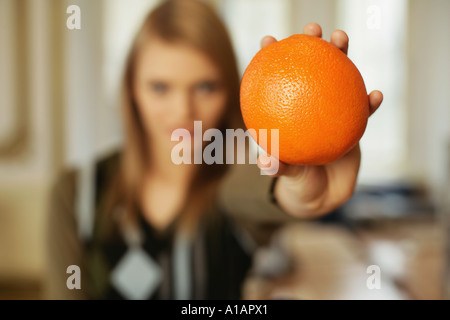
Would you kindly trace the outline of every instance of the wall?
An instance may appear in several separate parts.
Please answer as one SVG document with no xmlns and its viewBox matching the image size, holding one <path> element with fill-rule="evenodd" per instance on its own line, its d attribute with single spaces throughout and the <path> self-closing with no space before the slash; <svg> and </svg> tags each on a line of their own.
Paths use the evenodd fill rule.
<svg viewBox="0 0 450 320">
<path fill-rule="evenodd" d="M 57 14 L 60 7 L 58 1 L 5 0 L 0 2 L 0 58 L 2 70 L 0 80 L 1 100 L 0 117 L 7 120 L 3 123 L 0 138 L 0 279 L 9 279 L 18 277 L 31 279 L 39 277 L 44 267 L 43 244 L 46 203 L 49 188 L 55 172 L 62 162 L 62 144 L 63 136 L 61 131 L 62 111 L 61 70 L 52 67 L 52 63 L 59 65 L 62 51 L 59 43 L 53 40 L 58 38 L 59 32 L 58 26 L 60 21 Z"/>
</svg>

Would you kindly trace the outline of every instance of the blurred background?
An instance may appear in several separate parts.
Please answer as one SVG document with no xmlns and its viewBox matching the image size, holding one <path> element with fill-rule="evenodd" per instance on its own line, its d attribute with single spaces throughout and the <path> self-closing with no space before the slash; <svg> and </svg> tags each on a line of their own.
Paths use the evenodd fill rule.
<svg viewBox="0 0 450 320">
<path fill-rule="evenodd" d="M 245 296 L 259 298 L 263 292 L 309 299 L 379 298 L 386 299 L 444 299 L 450 297 L 448 242 L 450 207 L 450 4 L 448 0 L 315 0 L 209 0 L 227 25 L 233 41 L 241 73 L 259 48 L 260 39 L 268 34 L 280 39 L 301 31 L 306 23 L 317 22 L 322 26 L 324 38 L 328 40 L 333 29 L 342 29 L 348 33 L 350 40 L 349 56 L 362 73 L 368 92 L 377 89 L 384 93 L 383 105 L 371 118 L 361 143 L 362 161 L 357 190 L 349 202 L 330 216 L 329 223 L 304 222 L 285 228 L 280 241 L 303 268 L 280 279 L 268 277 L 248 280 Z M 118 108 L 118 91 L 123 62 L 133 35 L 146 13 L 160 1 L 153 0 L 0 0 L 0 299 L 40 299 L 45 288 L 46 265 L 44 239 L 49 190 L 59 170 L 66 166 L 86 167 L 95 159 L 121 145 L 122 134 Z M 374 264 L 381 268 L 382 289 L 366 291 L 367 267 Z M 74 4 L 81 8 L 81 30 L 69 30 L 66 25 L 68 7 Z M 260 255 L 263 262 L 271 259 L 270 249 Z M 345 217 L 345 226 L 338 222 Z"/>
</svg>

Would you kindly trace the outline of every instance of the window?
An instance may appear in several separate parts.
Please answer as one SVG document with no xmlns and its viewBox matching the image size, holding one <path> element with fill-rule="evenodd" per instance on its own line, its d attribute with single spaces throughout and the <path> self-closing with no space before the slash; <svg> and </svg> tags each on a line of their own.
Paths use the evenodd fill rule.
<svg viewBox="0 0 450 320">
<path fill-rule="evenodd" d="M 253 57 L 260 50 L 260 41 L 264 36 L 269 35 L 275 36 L 278 40 L 287 37 L 291 32 L 289 19 L 290 15 L 290 2 L 285 0 L 280 1 L 268 0 L 258 0 L 257 3 L 253 0 L 221 0 L 218 8 L 227 26 L 232 38 L 240 69 L 241 75 Z"/>
<path fill-rule="evenodd" d="M 366 131 L 361 141 L 361 147 L 363 155 L 359 179 L 361 183 L 371 183 L 386 182 L 393 179 L 402 179 L 408 172 L 406 141 L 407 117 L 405 96 L 407 79 L 406 74 L 407 62 L 406 42 L 407 34 L 407 8 L 408 4 L 406 0 L 393 1 L 385 0 L 380 1 L 340 0 L 338 5 L 337 20 L 337 28 L 345 30 L 349 36 L 350 40 L 348 55 L 359 69 L 365 81 L 367 92 L 377 89 L 382 91 L 384 95 L 384 101 L 380 110 L 370 118 Z"/>
<path fill-rule="evenodd" d="M 134 36 L 141 23 L 150 9 L 156 5 L 159 1 L 155 0 L 108 0 L 104 2 L 104 35 L 103 39 L 104 61 L 103 70 L 104 68 L 104 93 L 107 98 L 106 102 L 108 106 L 113 106 L 117 105 L 120 82 L 126 56 Z"/>
</svg>

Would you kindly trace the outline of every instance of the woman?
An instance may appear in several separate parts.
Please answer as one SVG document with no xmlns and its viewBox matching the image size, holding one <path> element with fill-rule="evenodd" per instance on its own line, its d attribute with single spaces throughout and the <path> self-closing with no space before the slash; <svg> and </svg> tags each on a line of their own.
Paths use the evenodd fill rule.
<svg viewBox="0 0 450 320">
<path fill-rule="evenodd" d="M 252 246 L 250 239 L 262 244 L 267 238 L 267 226 L 298 218 L 318 217 L 338 207 L 352 195 L 359 167 L 360 153 L 359 145 L 340 159 L 326 166 L 314 167 L 291 166 L 281 163 L 276 177 L 260 175 L 257 167 L 248 165 L 175 165 L 171 159 L 171 150 L 177 142 L 170 141 L 173 130 L 182 127 L 192 133 L 194 120 L 202 121 L 202 129 L 219 128 L 224 134 L 226 129 L 244 128 L 239 109 L 239 77 L 230 41 L 224 26 L 214 12 L 204 3 L 196 1 L 166 1 L 148 15 L 134 40 L 127 61 L 124 75 L 122 108 L 126 138 L 123 150 L 99 162 L 96 171 L 96 217 L 93 237 L 85 243 L 78 241 L 74 209 L 77 172 L 72 172 L 64 175 L 55 188 L 49 228 L 51 290 L 54 298 L 137 299 L 236 299 L 241 297 L 241 285 L 251 265 Z M 67 290 L 65 269 L 69 265 L 80 265 L 82 277 L 81 289 Z M 349 38 L 341 31 L 335 31 L 330 41 L 346 53 Z M 370 96 L 371 113 L 381 104 L 382 94 L 374 91 Z M 321 28 L 316 24 L 308 24 L 303 32 L 321 37 Z M 259 156 L 258 165 L 262 170 L 270 165 L 270 156 Z M 266 36 L 260 44 L 264 47 L 277 40 Z"/>
</svg>

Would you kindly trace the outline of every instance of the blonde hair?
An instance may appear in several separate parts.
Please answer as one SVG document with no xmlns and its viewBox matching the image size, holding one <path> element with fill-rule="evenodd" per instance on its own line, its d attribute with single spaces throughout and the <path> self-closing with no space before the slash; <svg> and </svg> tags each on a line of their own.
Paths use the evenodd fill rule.
<svg viewBox="0 0 450 320">
<path fill-rule="evenodd" d="M 121 167 L 119 181 L 116 185 L 119 191 L 114 200 L 121 199 L 125 205 L 126 216 L 135 220 L 139 207 L 144 173 L 149 163 L 148 143 L 144 129 L 133 94 L 135 63 L 138 52 L 145 43 L 155 37 L 170 43 L 179 43 L 189 45 L 204 53 L 219 68 L 227 94 L 227 103 L 226 110 L 218 128 L 225 136 L 225 129 L 229 128 L 234 129 L 243 127 L 239 104 L 239 74 L 231 42 L 225 27 L 212 8 L 200 1 L 188 0 L 169 0 L 162 3 L 146 17 L 133 42 L 126 61 L 122 87 L 122 110 L 125 134 L 125 145 L 121 160 Z M 192 183 L 186 206 L 183 213 L 184 225 L 192 229 L 200 215 L 213 200 L 218 183 L 229 167 L 224 164 L 216 164 L 210 165 L 202 164 L 198 174 Z"/>
</svg>

